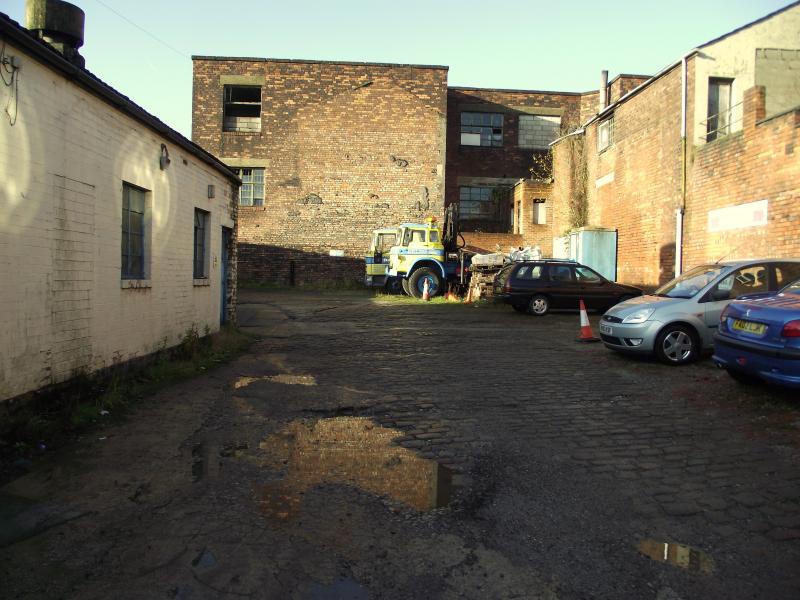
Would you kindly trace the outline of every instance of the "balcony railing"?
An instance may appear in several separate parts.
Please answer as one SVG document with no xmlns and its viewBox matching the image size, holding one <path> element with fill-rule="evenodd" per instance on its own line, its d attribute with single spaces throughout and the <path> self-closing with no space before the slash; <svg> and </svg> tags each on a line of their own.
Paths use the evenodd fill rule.
<svg viewBox="0 0 800 600">
<path fill-rule="evenodd" d="M 710 115 L 707 119 L 700 122 L 701 128 L 706 128 L 706 133 L 701 136 L 706 143 L 729 134 L 734 130 L 739 130 L 733 126 L 742 122 L 743 118 L 743 111 L 734 110 L 744 105 L 742 101 L 725 110 L 713 115 Z M 735 114 L 737 118 L 734 119 Z"/>
</svg>

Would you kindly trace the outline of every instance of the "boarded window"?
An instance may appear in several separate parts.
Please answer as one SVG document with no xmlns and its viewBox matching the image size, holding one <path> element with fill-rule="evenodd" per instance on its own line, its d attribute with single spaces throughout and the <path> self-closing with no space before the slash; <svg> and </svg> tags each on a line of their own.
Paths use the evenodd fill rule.
<svg viewBox="0 0 800 600">
<path fill-rule="evenodd" d="M 559 135 L 561 124 L 561 116 L 535 115 L 519 115 L 519 121 L 518 144 L 520 148 L 541 149 L 546 149 Z"/>
<path fill-rule="evenodd" d="M 242 132 L 261 132 L 261 86 L 224 86 L 224 108 L 223 131 Z"/>
<path fill-rule="evenodd" d="M 193 275 L 195 279 L 208 278 L 208 269 L 207 250 L 208 242 L 207 238 L 209 231 L 208 223 L 209 221 L 209 212 L 199 209 L 195 209 L 194 230 L 194 264 Z"/>
<path fill-rule="evenodd" d="M 547 224 L 546 213 L 546 205 L 544 200 L 540 199 L 534 199 L 532 218 L 533 224 Z"/>
<path fill-rule="evenodd" d="M 597 145 L 598 151 L 602 151 L 612 145 L 614 140 L 614 118 L 612 116 L 598 123 L 597 134 Z"/>
</svg>

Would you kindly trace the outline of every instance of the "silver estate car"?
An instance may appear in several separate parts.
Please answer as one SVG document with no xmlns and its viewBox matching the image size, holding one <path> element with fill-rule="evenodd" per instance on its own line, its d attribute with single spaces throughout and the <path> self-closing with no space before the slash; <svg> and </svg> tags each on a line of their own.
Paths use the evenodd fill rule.
<svg viewBox="0 0 800 600">
<path fill-rule="evenodd" d="M 653 294 L 637 297 L 615 305 L 602 316 L 599 327 L 601 338 L 606 347 L 622 352 L 644 354 L 655 354 L 661 361 L 671 365 L 681 365 L 696 359 L 702 351 L 713 347 L 713 336 L 718 326 L 720 314 L 730 301 L 744 295 L 774 291 L 800 277 L 800 259 L 760 259 L 762 260 L 728 261 L 702 265 L 693 268 L 656 290 Z"/>
</svg>

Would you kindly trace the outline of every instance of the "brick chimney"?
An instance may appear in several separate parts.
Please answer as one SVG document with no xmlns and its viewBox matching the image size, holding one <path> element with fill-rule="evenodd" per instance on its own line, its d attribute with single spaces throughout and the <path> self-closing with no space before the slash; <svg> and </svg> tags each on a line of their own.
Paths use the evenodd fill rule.
<svg viewBox="0 0 800 600">
<path fill-rule="evenodd" d="M 743 130 L 750 130 L 754 129 L 757 123 L 766 117 L 766 88 L 763 86 L 754 86 L 744 91 L 743 112 Z"/>
</svg>

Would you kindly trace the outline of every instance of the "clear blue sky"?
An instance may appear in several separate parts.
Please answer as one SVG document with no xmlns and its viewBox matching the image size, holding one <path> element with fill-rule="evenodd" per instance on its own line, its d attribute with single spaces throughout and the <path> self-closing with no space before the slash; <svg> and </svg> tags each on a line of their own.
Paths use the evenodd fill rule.
<svg viewBox="0 0 800 600">
<path fill-rule="evenodd" d="M 433 64 L 450 66 L 449 84 L 463 86 L 587 92 L 597 86 L 601 69 L 608 69 L 611 77 L 620 73 L 653 74 L 694 47 L 791 3 L 787 0 L 548 0 L 496 0 L 492 2 L 463 0 L 203 0 L 73 0 L 86 14 L 86 41 L 82 51 L 89 70 L 188 137 L 191 126 L 191 54 Z M 24 0 L 0 0 L 0 10 L 24 25 Z M 173 47 L 172 51 L 107 8 L 109 7 Z"/>
</svg>

